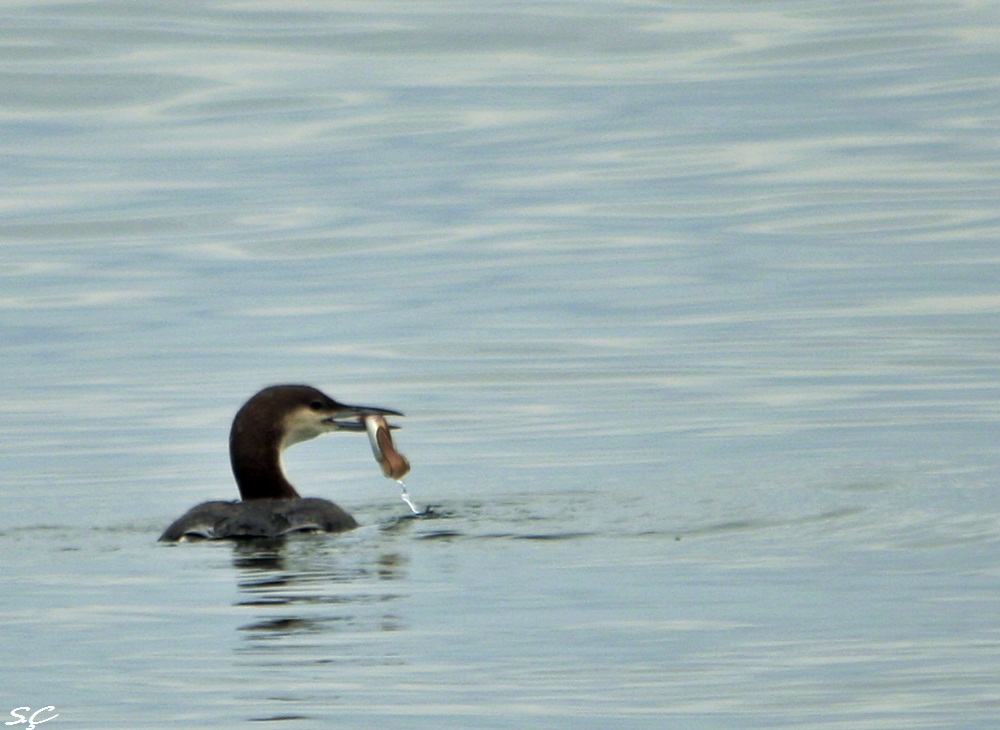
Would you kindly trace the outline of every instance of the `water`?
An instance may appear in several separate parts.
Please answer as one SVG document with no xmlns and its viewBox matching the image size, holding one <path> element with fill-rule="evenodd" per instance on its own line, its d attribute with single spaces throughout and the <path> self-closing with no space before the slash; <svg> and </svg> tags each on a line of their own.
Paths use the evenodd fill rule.
<svg viewBox="0 0 1000 730">
<path fill-rule="evenodd" d="M 396 480 L 400 487 L 401 493 L 400 495 L 402 500 L 410 509 L 414 515 L 418 515 L 431 514 L 424 510 L 418 509 L 416 505 L 414 504 L 404 483 L 402 480 Z"/>
<path fill-rule="evenodd" d="M 1000 16 L 983 3 L 527 3 L 76 3 L 9 2 L 0 12 L 1 316 L 4 436 L 0 449 L 3 496 L 0 709 L 56 707 L 46 729 L 200 726 L 537 728 L 990 728 L 1000 712 L 997 423 L 1000 399 L 997 98 Z M 286 467 L 302 493 L 336 499 L 365 525 L 346 536 L 302 536 L 283 543 L 156 545 L 161 529 L 197 501 L 235 496 L 225 448 L 229 418 L 257 388 L 276 382 L 310 382 L 340 399 L 404 411 L 395 440 L 414 468 L 406 484 L 428 516 L 412 516 L 357 434 L 333 435 L 289 450 Z"/>
</svg>

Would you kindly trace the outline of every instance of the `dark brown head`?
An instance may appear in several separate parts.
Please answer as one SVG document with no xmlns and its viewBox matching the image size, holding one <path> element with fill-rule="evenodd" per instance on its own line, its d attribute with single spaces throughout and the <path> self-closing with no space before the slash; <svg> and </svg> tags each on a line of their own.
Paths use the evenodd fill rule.
<svg viewBox="0 0 1000 730">
<path fill-rule="evenodd" d="M 339 403 L 315 388 L 304 385 L 277 385 L 263 389 L 247 401 L 235 415 L 230 434 L 230 455 L 234 475 L 243 500 L 267 498 L 298 498 L 298 494 L 283 474 L 280 454 L 288 447 L 333 431 L 366 431 L 359 417 L 367 415 L 403 415 L 395 411 L 367 406 L 352 406 Z"/>
</svg>

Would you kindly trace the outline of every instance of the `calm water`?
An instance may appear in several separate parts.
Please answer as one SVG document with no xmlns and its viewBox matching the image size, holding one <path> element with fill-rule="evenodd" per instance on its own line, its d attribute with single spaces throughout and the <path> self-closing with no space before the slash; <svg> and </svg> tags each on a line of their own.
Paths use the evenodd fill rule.
<svg viewBox="0 0 1000 730">
<path fill-rule="evenodd" d="M 0 268 L 2 561 L 0 709 L 54 707 L 47 728 L 304 728 L 993 728 L 1000 713 L 1000 429 L 1000 12 L 990 2 L 639 3 L 45 2 L 21 1 L 0 8 Z M 225 446 L 230 417 L 254 390 L 275 382 L 309 382 L 343 399 L 407 412 L 396 442 L 415 467 L 407 487 L 437 517 L 412 520 L 396 485 L 381 478 L 363 436 L 335 435 L 290 450 L 286 465 L 300 492 L 337 499 L 366 525 L 347 536 L 305 536 L 282 544 L 157 546 L 161 528 L 196 501 L 235 496 Z"/>
</svg>

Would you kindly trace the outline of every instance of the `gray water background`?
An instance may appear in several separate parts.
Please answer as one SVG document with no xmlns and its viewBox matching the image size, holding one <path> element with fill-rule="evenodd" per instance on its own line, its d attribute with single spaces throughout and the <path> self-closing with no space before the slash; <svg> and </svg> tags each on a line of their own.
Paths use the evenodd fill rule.
<svg viewBox="0 0 1000 730">
<path fill-rule="evenodd" d="M 0 710 L 54 706 L 59 716 L 38 727 L 111 728 L 994 728 L 1000 713 L 1000 460 L 997 453 L 1000 392 L 1000 8 L 981 2 L 256 2 L 97 2 L 11 2 L 0 7 L 0 372 L 2 376 Z M 231 414 L 260 386 L 308 381 L 342 400 L 402 409 L 397 444 L 414 465 L 407 487 L 438 519 L 408 519 L 396 485 L 381 478 L 363 437 L 337 434 L 290 450 L 285 464 L 300 492 L 337 500 L 365 525 L 354 533 L 269 544 L 156 545 L 162 527 L 199 500 L 235 497 L 225 444 Z"/>
</svg>

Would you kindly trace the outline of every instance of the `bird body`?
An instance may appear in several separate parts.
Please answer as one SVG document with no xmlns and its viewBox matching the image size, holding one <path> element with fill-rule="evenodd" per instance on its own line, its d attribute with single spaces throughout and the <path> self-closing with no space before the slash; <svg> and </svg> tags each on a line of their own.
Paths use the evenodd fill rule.
<svg viewBox="0 0 1000 730">
<path fill-rule="evenodd" d="M 358 524 L 350 514 L 329 500 L 301 497 L 285 476 L 281 460 L 282 451 L 293 445 L 335 431 L 366 432 L 365 417 L 402 416 L 397 411 L 367 406 L 351 406 L 339 403 L 315 388 L 304 385 L 277 385 L 263 389 L 246 402 L 235 415 L 230 434 L 230 456 L 233 472 L 242 501 L 210 501 L 195 506 L 171 524 L 160 537 L 160 541 L 175 541 L 187 538 L 217 539 L 251 537 L 277 537 L 300 531 L 339 532 L 355 528 Z"/>
</svg>

